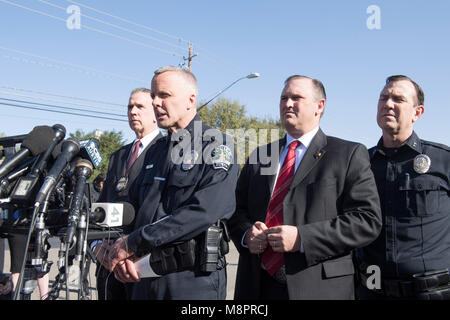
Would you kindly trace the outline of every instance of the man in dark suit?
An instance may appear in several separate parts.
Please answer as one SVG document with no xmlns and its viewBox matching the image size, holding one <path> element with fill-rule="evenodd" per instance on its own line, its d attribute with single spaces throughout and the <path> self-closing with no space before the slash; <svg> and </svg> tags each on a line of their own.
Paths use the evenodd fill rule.
<svg viewBox="0 0 450 320">
<path fill-rule="evenodd" d="M 157 126 L 152 103 L 151 93 L 149 89 L 143 88 L 137 88 L 131 92 L 128 107 L 128 117 L 130 128 L 136 133 L 136 138 L 133 142 L 122 147 L 111 155 L 106 179 L 101 193 L 97 202 L 122 202 L 127 200 L 129 188 L 138 175 L 143 165 L 145 156 L 150 147 L 162 136 Z M 104 241 L 100 243 L 94 243 L 94 251 L 99 261 L 103 266 L 98 269 L 97 283 L 98 295 L 99 300 L 126 299 L 126 293 L 123 284 L 115 279 L 113 274 L 104 268 L 104 258 L 108 256 L 110 242 Z M 131 231 L 124 227 L 124 233 Z"/>
<path fill-rule="evenodd" d="M 234 299 L 354 299 L 354 267 L 352 259 L 353 249 L 369 244 L 377 237 L 381 228 L 381 215 L 378 195 L 366 148 L 360 144 L 325 135 L 319 127 L 320 119 L 324 111 L 326 97 L 324 87 L 320 81 L 303 76 L 294 76 L 287 78 L 280 100 L 280 118 L 288 133 L 283 139 L 256 149 L 243 168 L 236 188 L 237 209 L 229 223 L 233 240 L 240 253 Z"/>
</svg>

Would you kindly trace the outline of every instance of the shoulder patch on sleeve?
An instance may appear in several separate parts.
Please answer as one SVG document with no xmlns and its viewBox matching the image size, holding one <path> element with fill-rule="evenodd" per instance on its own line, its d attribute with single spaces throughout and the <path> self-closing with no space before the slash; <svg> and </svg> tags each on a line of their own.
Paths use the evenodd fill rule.
<svg viewBox="0 0 450 320">
<path fill-rule="evenodd" d="M 223 169 L 226 171 L 228 171 L 233 160 L 233 155 L 230 148 L 225 145 L 221 145 L 217 147 L 212 151 L 212 162 L 214 169 Z"/>
</svg>

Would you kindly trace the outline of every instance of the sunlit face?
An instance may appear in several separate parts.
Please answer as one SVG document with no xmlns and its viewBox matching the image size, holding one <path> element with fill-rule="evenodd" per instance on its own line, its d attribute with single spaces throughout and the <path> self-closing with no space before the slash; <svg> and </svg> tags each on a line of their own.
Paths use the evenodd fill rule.
<svg viewBox="0 0 450 320">
<path fill-rule="evenodd" d="M 380 128 L 386 133 L 393 135 L 409 135 L 413 129 L 413 123 L 418 120 L 423 112 L 423 106 L 418 106 L 416 91 L 413 84 L 407 80 L 402 80 L 388 83 L 381 92 L 378 103 L 377 122 Z"/>
<path fill-rule="evenodd" d="M 296 138 L 301 136 L 317 127 L 320 121 L 320 115 L 322 114 L 325 102 L 325 99 L 317 99 L 317 93 L 311 79 L 305 78 L 291 79 L 283 90 L 280 99 L 280 118 L 284 126 L 290 135 Z"/>
<path fill-rule="evenodd" d="M 196 94 L 191 84 L 176 71 L 167 71 L 155 76 L 152 81 L 152 89 L 153 105 L 156 117 L 159 127 L 170 130 L 175 129 L 182 128 L 186 118 L 192 113 L 192 108 L 195 108 Z"/>
<path fill-rule="evenodd" d="M 130 97 L 128 107 L 128 119 L 130 127 L 136 134 L 137 138 L 142 138 L 156 128 L 156 123 L 154 111 L 152 105 L 152 101 L 151 97 L 149 93 L 141 92 L 136 92 Z"/>
</svg>

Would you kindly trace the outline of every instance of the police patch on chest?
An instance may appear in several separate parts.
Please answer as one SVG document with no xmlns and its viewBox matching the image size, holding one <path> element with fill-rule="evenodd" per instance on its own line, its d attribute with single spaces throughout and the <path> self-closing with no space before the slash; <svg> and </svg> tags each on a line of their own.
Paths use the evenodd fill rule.
<svg viewBox="0 0 450 320">
<path fill-rule="evenodd" d="M 128 181 L 128 177 L 124 176 L 119 179 L 115 189 L 117 191 L 115 192 L 120 192 L 124 190 L 126 188 Z"/>
<path fill-rule="evenodd" d="M 217 147 L 212 151 L 212 162 L 214 169 L 223 169 L 226 171 L 228 171 L 230 167 L 231 163 L 233 159 L 233 156 L 231 151 L 230 148 L 224 145 L 221 145 Z"/>
<path fill-rule="evenodd" d="M 421 155 L 417 155 L 414 159 L 414 164 L 413 162 L 414 169 L 417 173 L 422 174 L 427 173 L 431 165 L 431 160 L 428 156 L 424 154 L 419 154 Z"/>
<path fill-rule="evenodd" d="M 191 150 L 191 153 L 188 153 L 184 156 L 181 168 L 185 171 L 191 170 L 194 166 L 199 156 L 198 152 L 194 150 Z"/>
</svg>

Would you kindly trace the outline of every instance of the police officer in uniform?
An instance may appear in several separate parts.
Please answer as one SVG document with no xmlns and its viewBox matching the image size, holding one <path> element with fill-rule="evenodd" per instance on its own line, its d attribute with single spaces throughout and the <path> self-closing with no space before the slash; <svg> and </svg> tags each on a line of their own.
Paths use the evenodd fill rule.
<svg viewBox="0 0 450 320">
<path fill-rule="evenodd" d="M 234 152 L 231 139 L 216 130 L 203 125 L 196 113 L 196 103 L 198 92 L 196 79 L 193 74 L 186 70 L 174 67 L 163 67 L 156 70 L 152 82 L 152 95 L 156 118 L 160 127 L 168 130 L 168 135 L 157 142 L 147 154 L 142 171 L 132 187 L 130 194 L 130 200 L 138 211 L 133 233 L 117 240 L 114 244 L 110 256 L 110 270 L 114 271 L 116 278 L 123 282 L 134 282 L 132 299 L 226 299 L 226 274 L 224 252 L 215 245 L 218 233 L 212 232 L 214 226 L 221 225 L 220 233 L 225 232 L 219 221 L 231 217 L 235 209 L 235 190 L 239 167 L 234 162 Z M 158 278 L 139 278 L 133 263 L 136 259 L 150 252 L 158 260 L 151 266 L 162 276 Z"/>
<path fill-rule="evenodd" d="M 450 150 L 446 145 L 421 140 L 413 130 L 413 125 L 424 113 L 424 92 L 413 80 L 405 76 L 392 76 L 387 79 L 386 84 L 380 95 L 378 106 L 377 121 L 383 134 L 377 145 L 369 150 L 372 168 L 380 197 L 383 217 L 383 229 L 378 239 L 357 253 L 361 271 L 361 284 L 358 290 L 359 299 L 450 299 L 449 275 L 450 259 L 450 197 L 449 188 Z M 374 270 L 367 274 L 367 268 L 372 265 L 377 266 L 381 269 L 381 279 L 377 288 Z"/>
<path fill-rule="evenodd" d="M 155 143 L 162 136 L 158 129 L 152 105 L 151 93 L 149 89 L 145 88 L 136 88 L 130 94 L 127 113 L 130 128 L 135 132 L 136 138 L 133 142 L 122 147 L 111 155 L 105 182 L 99 196 L 97 202 L 121 202 L 126 201 L 128 194 L 131 185 L 138 175 L 143 164 L 145 156 L 151 145 Z M 103 261 L 108 256 L 110 243 L 107 241 L 94 241 L 91 246 L 100 264 L 97 269 L 97 288 L 99 300 L 121 300 L 126 299 L 127 295 L 124 285 L 115 279 L 113 275 L 104 267 L 107 266 L 107 260 Z M 126 233 L 130 231 L 125 226 L 124 231 Z"/>
</svg>

